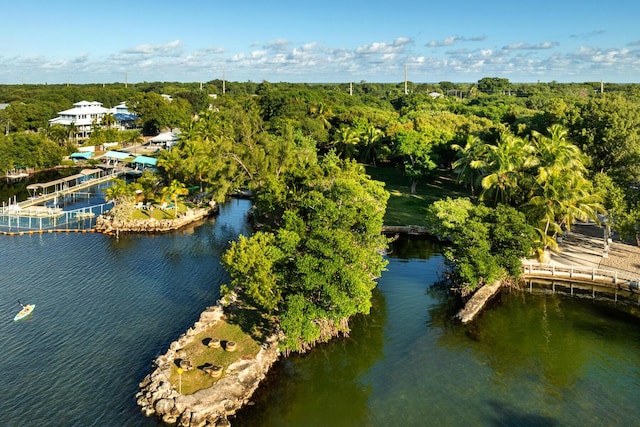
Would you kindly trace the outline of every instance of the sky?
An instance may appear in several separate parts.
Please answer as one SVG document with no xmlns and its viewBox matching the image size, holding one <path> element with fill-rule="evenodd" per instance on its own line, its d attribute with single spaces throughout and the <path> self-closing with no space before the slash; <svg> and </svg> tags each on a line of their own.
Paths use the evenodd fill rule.
<svg viewBox="0 0 640 427">
<path fill-rule="evenodd" d="M 398 83 L 407 80 L 418 83 L 475 82 L 485 77 L 507 78 L 512 82 L 585 82 L 640 83 L 640 2 L 636 0 L 540 0 L 536 1 L 406 0 L 369 1 L 353 0 L 296 1 L 286 0 L 262 1 L 174 0 L 120 0 L 65 2 L 46 0 L 0 0 L 0 84 L 74 84 L 128 82 L 205 82 L 217 79 L 230 81 L 332 83 L 365 82 Z"/>
</svg>

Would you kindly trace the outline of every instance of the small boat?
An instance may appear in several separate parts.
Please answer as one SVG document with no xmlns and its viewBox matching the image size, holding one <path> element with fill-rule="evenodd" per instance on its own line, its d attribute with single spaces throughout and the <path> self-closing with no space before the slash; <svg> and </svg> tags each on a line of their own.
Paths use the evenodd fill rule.
<svg viewBox="0 0 640 427">
<path fill-rule="evenodd" d="M 30 304 L 24 305 L 20 304 L 22 305 L 22 309 L 18 312 L 14 318 L 14 321 L 18 321 L 23 319 L 27 317 L 32 314 L 32 313 L 35 308 L 35 304 Z"/>
</svg>

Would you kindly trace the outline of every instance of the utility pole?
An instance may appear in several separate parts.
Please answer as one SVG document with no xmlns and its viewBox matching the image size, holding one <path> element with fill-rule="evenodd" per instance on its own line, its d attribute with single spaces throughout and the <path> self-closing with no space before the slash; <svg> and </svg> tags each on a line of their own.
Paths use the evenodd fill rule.
<svg viewBox="0 0 640 427">
<path fill-rule="evenodd" d="M 407 77 L 407 66 L 405 63 L 404 68 L 404 92 L 406 96 L 408 94 Z"/>
<path fill-rule="evenodd" d="M 353 93 L 353 83 L 354 82 L 350 81 L 349 93 L 351 97 Z"/>
<path fill-rule="evenodd" d="M 128 74 L 129 73 L 125 72 L 125 88 L 128 88 Z"/>
</svg>

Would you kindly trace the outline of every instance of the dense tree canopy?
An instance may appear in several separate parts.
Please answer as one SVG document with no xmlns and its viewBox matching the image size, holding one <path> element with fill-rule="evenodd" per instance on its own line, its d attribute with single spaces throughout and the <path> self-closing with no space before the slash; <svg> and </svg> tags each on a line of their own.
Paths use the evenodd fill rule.
<svg viewBox="0 0 640 427">
<path fill-rule="evenodd" d="M 522 258 L 532 256 L 536 232 L 534 227 L 528 224 L 524 215 L 512 207 L 500 204 L 495 209 L 473 203 L 468 199 L 463 198 L 455 199 L 448 198 L 435 202 L 429 207 L 427 216 L 434 234 L 448 239 L 452 244 L 446 249 L 445 254 L 455 275 L 453 279 L 465 295 L 483 285 L 508 276 L 519 277 Z"/>
<path fill-rule="evenodd" d="M 278 228 L 268 228 L 233 244 L 223 259 L 232 277 L 232 288 L 249 297 L 263 310 L 276 318 L 287 338 L 283 345 L 287 351 L 301 351 L 319 341 L 324 341 L 340 332 L 348 332 L 348 318 L 358 313 L 368 313 L 371 306 L 371 293 L 385 264 L 381 254 L 387 244 L 381 234 L 382 220 L 388 196 L 380 184 L 366 177 L 361 166 L 352 161 L 345 161 L 332 154 L 305 169 L 295 168 L 284 175 L 285 186 L 291 190 L 284 196 L 280 196 L 278 205 L 262 203 L 258 205 L 269 212 L 258 211 L 257 215 L 271 218 Z"/>
<path fill-rule="evenodd" d="M 0 137 L 0 170 L 5 171 L 10 170 L 16 167 L 26 167 L 38 169 L 50 168 L 59 165 L 63 156 L 67 154 L 66 148 L 51 140 L 46 135 L 29 132 L 19 132 Z"/>
<path fill-rule="evenodd" d="M 360 282 L 349 275 L 352 270 L 372 277 L 379 273 L 381 258 L 371 254 L 385 245 L 372 237 L 381 219 L 386 193 L 364 178 L 355 161 L 382 167 L 399 167 L 413 192 L 429 184 L 432 170 L 449 170 L 471 190 L 472 200 L 445 205 L 454 212 L 464 208 L 469 226 L 449 229 L 445 235 L 468 249 L 466 255 L 451 249 L 458 277 L 476 286 L 513 267 L 511 254 L 526 252 L 527 247 L 510 248 L 514 242 L 506 230 L 527 226 L 524 237 L 537 249 L 553 248 L 556 234 L 579 220 L 596 219 L 604 204 L 610 212 L 609 223 L 632 235 L 640 223 L 640 140 L 640 97 L 637 85 L 606 85 L 604 94 L 594 82 L 514 84 L 500 77 L 486 77 L 475 83 L 408 84 L 408 95 L 403 84 L 360 83 L 348 84 L 239 83 L 216 80 L 202 84 L 169 82 L 99 85 L 24 85 L 0 86 L 0 103 L 11 104 L 0 112 L 0 167 L 7 170 L 17 166 L 47 167 L 55 164 L 75 146 L 70 129 L 47 125 L 48 119 L 80 100 L 97 100 L 108 108 L 126 100 L 131 110 L 140 114 L 140 126 L 150 135 L 167 128 L 179 128 L 183 133 L 176 146 L 157 155 L 166 188 L 175 181 L 187 187 L 195 187 L 219 201 L 238 188 L 254 191 L 256 216 L 262 227 L 256 238 L 241 239 L 233 249 L 237 277 L 252 276 L 231 284 L 280 321 L 289 334 L 287 348 L 298 349 L 323 338 L 327 331 L 345 330 L 345 321 L 351 314 L 368 310 L 362 296 L 369 294 L 371 282 Z M 140 134 L 115 132 L 107 121 L 92 134 L 93 144 L 111 140 L 139 142 Z M 508 257 L 487 257 L 486 251 L 509 252 Z M 531 238 L 529 225 L 538 232 Z M 332 278 L 346 285 L 341 289 Z"/>
<path fill-rule="evenodd" d="M 571 137 L 592 159 L 592 169 L 596 172 L 604 172 L 612 176 L 618 184 L 624 185 L 631 182 L 640 182 L 640 103 L 629 100 L 618 94 L 613 94 L 589 99 L 576 105 L 570 120 Z"/>
</svg>

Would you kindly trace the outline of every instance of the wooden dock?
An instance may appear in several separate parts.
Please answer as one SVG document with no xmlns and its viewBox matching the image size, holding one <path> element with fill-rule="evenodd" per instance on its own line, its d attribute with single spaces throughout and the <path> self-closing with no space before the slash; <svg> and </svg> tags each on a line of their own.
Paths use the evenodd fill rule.
<svg viewBox="0 0 640 427">
<path fill-rule="evenodd" d="M 51 207 L 46 205 L 50 201 L 62 200 L 68 195 L 80 195 L 82 191 L 109 181 L 127 172 L 128 168 L 113 168 L 106 173 L 101 169 L 87 169 L 78 174 L 54 181 L 43 183 L 30 184 L 26 189 L 33 195 L 24 201 L 14 201 L 0 207 L 0 230 L 5 234 L 18 232 L 39 231 L 75 227 L 79 229 L 91 228 L 95 223 L 95 218 L 112 207 L 112 203 L 103 203 L 71 210 L 64 210 L 56 206 Z"/>
<path fill-rule="evenodd" d="M 617 302 L 619 296 L 636 301 L 640 306 L 640 277 L 629 272 L 625 272 L 595 268 L 534 263 L 529 262 L 522 265 L 523 272 L 522 278 L 528 285 L 531 291 L 534 282 L 547 287 L 555 293 L 561 287 L 572 296 L 578 294 L 589 296 L 595 299 L 603 294 L 613 295 L 613 299 Z"/>
<path fill-rule="evenodd" d="M 27 188 L 31 190 L 39 188 L 45 189 L 43 193 L 31 197 L 23 201 L 17 203 L 20 209 L 27 208 L 33 206 L 41 205 L 45 203 L 80 191 L 111 180 L 121 175 L 126 173 L 126 169 L 122 168 L 107 175 L 93 178 L 88 178 L 73 185 L 67 186 L 63 185 L 65 180 L 58 180 L 50 183 L 38 184 L 32 184 Z M 50 193 L 46 191 L 48 187 L 53 187 L 56 189 Z M 61 183 L 61 187 L 54 187 L 54 186 Z"/>
</svg>

